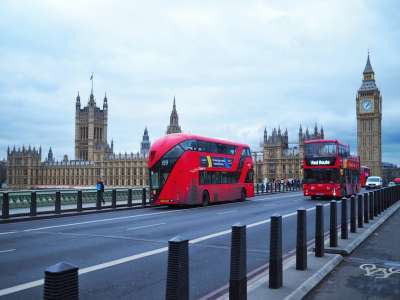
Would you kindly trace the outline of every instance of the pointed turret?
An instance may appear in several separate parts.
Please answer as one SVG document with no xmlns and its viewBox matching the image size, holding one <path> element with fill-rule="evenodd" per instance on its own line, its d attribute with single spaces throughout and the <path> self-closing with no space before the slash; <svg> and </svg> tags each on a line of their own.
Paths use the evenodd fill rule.
<svg viewBox="0 0 400 300">
<path fill-rule="evenodd" d="M 367 74 L 374 73 L 372 66 L 370 62 L 370 56 L 368 51 L 368 53 L 367 60 L 365 68 L 363 74 Z"/>
<path fill-rule="evenodd" d="M 145 128 L 142 140 L 141 145 L 140 155 L 143 156 L 147 156 L 149 152 L 151 146 L 149 137 L 147 127 L 145 127 Z"/>
<path fill-rule="evenodd" d="M 323 139 L 324 139 L 324 131 L 322 126 L 321 125 L 320 134 L 320 138 Z"/>
<path fill-rule="evenodd" d="M 179 125 L 179 121 L 178 114 L 176 108 L 176 102 L 175 97 L 174 95 L 173 104 L 173 108 L 170 117 L 170 123 L 167 128 L 166 134 L 176 133 L 180 133 L 181 132 L 181 128 Z"/>
<path fill-rule="evenodd" d="M 79 91 L 78 92 L 76 99 L 76 108 L 77 110 L 81 108 L 80 98 Z"/>
<path fill-rule="evenodd" d="M 51 146 L 49 149 L 48 155 L 46 161 L 49 162 L 54 162 L 54 158 Z"/>
<path fill-rule="evenodd" d="M 264 133 L 264 143 L 267 143 L 268 139 L 268 136 L 266 127 L 265 126 Z"/>
<path fill-rule="evenodd" d="M 314 138 L 317 138 L 318 134 L 318 130 L 317 123 L 315 123 L 314 130 Z"/>
<path fill-rule="evenodd" d="M 106 93 L 105 94 L 103 101 L 103 108 L 105 111 L 108 107 L 108 101 Z"/>
</svg>

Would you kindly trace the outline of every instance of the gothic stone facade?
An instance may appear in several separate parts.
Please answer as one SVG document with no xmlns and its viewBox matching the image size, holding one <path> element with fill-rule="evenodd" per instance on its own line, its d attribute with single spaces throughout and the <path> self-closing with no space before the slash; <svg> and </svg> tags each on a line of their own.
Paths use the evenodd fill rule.
<svg viewBox="0 0 400 300">
<path fill-rule="evenodd" d="M 255 163 L 255 180 L 261 183 L 264 179 L 273 180 L 291 178 L 303 179 L 302 165 L 304 150 L 304 141 L 315 139 L 324 139 L 324 132 L 322 126 L 319 131 L 317 126 L 315 124 L 314 133 L 310 133 L 307 127 L 305 134 L 303 131 L 300 125 L 298 136 L 298 145 L 289 147 L 289 139 L 287 129 L 283 134 L 280 129 L 274 128 L 271 135 L 269 137 L 266 128 L 264 131 L 264 139 L 262 145 L 263 150 L 262 153 L 253 153 L 253 159 Z"/>
<path fill-rule="evenodd" d="M 143 186 L 148 185 L 147 157 L 150 144 L 147 128 L 145 130 L 140 154 L 113 154 L 113 143 L 107 144 L 107 129 L 108 109 L 107 96 L 103 101 L 103 110 L 96 106 L 96 102 L 92 90 L 87 106 L 81 108 L 79 93 L 76 99 L 75 134 L 75 160 L 71 160 L 65 155 L 63 161 L 55 161 L 51 147 L 45 161 L 42 161 L 42 150 L 29 147 L 20 149 L 7 150 L 7 183 L 10 188 L 31 188 L 39 186 L 93 186 L 100 178 L 106 186 Z"/>
<path fill-rule="evenodd" d="M 368 54 L 367 62 L 363 74 L 362 84 L 358 91 L 356 99 L 357 129 L 357 139 L 358 153 L 360 156 L 361 164 L 370 167 L 371 171 L 371 175 L 380 176 L 382 175 L 382 164 L 381 141 L 382 106 L 382 97 L 378 88 L 375 82 L 375 74 L 372 68 L 369 55 Z"/>
</svg>

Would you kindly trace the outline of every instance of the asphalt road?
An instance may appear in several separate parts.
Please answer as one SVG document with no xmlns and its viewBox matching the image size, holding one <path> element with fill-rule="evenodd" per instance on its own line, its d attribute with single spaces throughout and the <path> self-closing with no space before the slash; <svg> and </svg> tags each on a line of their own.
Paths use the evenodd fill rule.
<svg viewBox="0 0 400 300">
<path fill-rule="evenodd" d="M 217 291 L 229 282 L 230 236 L 230 226 L 238 222 L 248 225 L 247 234 L 247 255 L 248 273 L 267 264 L 269 255 L 269 217 L 277 213 L 283 216 L 283 235 L 284 253 L 287 254 L 295 248 L 296 228 L 296 209 L 301 207 L 308 208 L 308 239 L 312 240 L 314 236 L 315 207 L 317 203 L 325 203 L 325 231 L 328 230 L 329 213 L 328 201 L 314 201 L 304 197 L 300 192 L 293 193 L 258 196 L 242 203 L 230 203 L 186 209 L 150 208 L 16 223 L 0 224 L 0 292 L 4 299 L 42 299 L 43 286 L 38 280 L 42 279 L 46 268 L 60 261 L 65 261 L 79 266 L 80 270 L 79 282 L 81 299 L 163 299 L 165 294 L 168 240 L 178 235 L 190 239 L 189 255 L 190 259 L 190 299 L 197 299 L 202 297 L 213 298 Z M 340 211 L 338 204 L 338 216 Z"/>
</svg>

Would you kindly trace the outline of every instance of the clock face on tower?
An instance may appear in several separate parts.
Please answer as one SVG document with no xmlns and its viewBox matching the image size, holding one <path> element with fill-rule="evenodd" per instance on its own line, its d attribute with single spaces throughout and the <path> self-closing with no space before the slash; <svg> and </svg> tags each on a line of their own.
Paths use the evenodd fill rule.
<svg viewBox="0 0 400 300">
<path fill-rule="evenodd" d="M 372 112 L 373 110 L 373 104 L 372 100 L 368 98 L 364 98 L 361 103 L 362 112 Z"/>
</svg>

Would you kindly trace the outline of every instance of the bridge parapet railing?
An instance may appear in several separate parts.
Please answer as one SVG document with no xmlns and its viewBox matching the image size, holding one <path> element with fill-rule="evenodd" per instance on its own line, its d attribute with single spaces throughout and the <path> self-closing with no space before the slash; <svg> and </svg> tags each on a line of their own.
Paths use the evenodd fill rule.
<svg viewBox="0 0 400 300">
<path fill-rule="evenodd" d="M 124 188 L 106 189 L 101 193 L 100 206 L 98 203 L 98 191 L 94 189 L 70 190 L 65 189 L 53 190 L 10 191 L 0 192 L 0 205 L 1 217 L 5 219 L 16 216 L 17 217 L 30 215 L 34 216 L 38 214 L 54 213 L 71 212 L 79 210 L 125 207 L 130 206 L 148 204 L 148 189 L 145 187 L 146 195 L 146 202 L 143 202 L 143 187 L 134 187 L 132 188 Z M 113 194 L 116 199 L 113 201 Z M 6 199 L 7 203 L 3 203 Z"/>
</svg>

